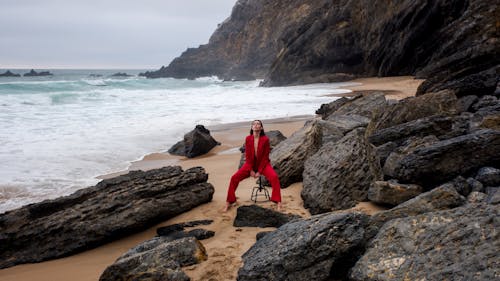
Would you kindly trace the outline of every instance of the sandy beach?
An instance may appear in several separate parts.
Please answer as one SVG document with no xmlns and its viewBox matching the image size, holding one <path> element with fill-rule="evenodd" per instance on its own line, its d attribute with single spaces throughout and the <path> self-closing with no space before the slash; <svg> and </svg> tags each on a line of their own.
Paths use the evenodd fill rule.
<svg viewBox="0 0 500 281">
<path fill-rule="evenodd" d="M 205 219 L 212 219 L 214 223 L 202 227 L 215 232 L 215 237 L 201 241 L 207 250 L 208 260 L 196 265 L 183 268 L 191 280 L 235 280 L 241 263 L 241 255 L 255 243 L 255 236 L 259 232 L 273 229 L 271 228 L 237 228 L 232 226 L 237 208 L 232 208 L 226 213 L 220 212 L 225 203 L 227 187 L 230 177 L 237 169 L 240 157 L 239 149 L 249 131 L 249 123 L 236 123 L 210 127 L 211 135 L 222 144 L 203 156 L 192 159 L 170 155 L 166 153 L 155 153 L 145 156 L 142 160 L 131 163 L 130 170 L 159 168 L 168 165 L 180 165 L 185 169 L 196 166 L 203 166 L 209 175 L 208 181 L 216 188 L 212 201 L 142 232 L 77 255 L 41 263 L 21 265 L 6 269 L 0 270 L 0 281 L 45 280 L 49 281 L 66 280 L 82 281 L 98 280 L 104 269 L 130 248 L 155 236 L 157 227 L 183 222 Z M 366 78 L 351 81 L 360 85 L 346 87 L 356 93 L 368 93 L 375 90 L 387 92 L 387 99 L 400 99 L 415 95 L 416 90 L 422 81 L 408 77 Z M 306 217 L 310 216 L 309 212 L 303 208 L 300 194 L 302 183 L 296 183 L 282 190 L 284 212 L 296 214 Z M 315 117 L 311 115 L 268 120 L 264 120 L 264 130 L 279 130 L 287 137 L 303 126 L 305 121 Z M 238 197 L 239 205 L 249 205 L 254 203 L 250 201 L 251 188 L 255 185 L 255 180 L 248 179 L 241 182 L 236 193 Z M 383 209 L 369 203 L 360 203 L 356 209 L 372 214 Z M 257 204 L 264 207 L 273 208 L 273 204 L 266 202 L 258 202 Z M 101 178 L 110 177 L 118 174 L 101 176 Z"/>
</svg>

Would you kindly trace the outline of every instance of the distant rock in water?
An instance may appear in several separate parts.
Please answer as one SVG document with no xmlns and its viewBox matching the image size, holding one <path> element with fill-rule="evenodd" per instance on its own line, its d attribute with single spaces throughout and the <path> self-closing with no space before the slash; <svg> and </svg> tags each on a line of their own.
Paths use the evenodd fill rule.
<svg viewBox="0 0 500 281">
<path fill-rule="evenodd" d="M 425 0 L 387 2 L 379 0 L 344 1 L 336 2 L 321 0 L 253 0 L 238 0 L 235 5 L 229 18 L 219 25 L 207 44 L 194 48 L 189 48 L 167 66 L 155 71 L 145 72 L 145 76 L 151 78 L 165 77 L 182 78 L 192 78 L 215 75 L 224 80 L 236 80 L 256 78 L 264 78 L 263 86 L 276 86 L 322 82 L 339 82 L 362 76 L 382 76 L 415 75 L 419 78 L 429 79 L 419 87 L 419 94 L 451 89 L 459 95 L 492 95 L 498 83 L 500 42 L 496 23 L 498 16 L 498 3 L 478 0 L 440 0 L 429 2 Z"/>
<path fill-rule="evenodd" d="M 0 74 L 0 77 L 19 77 L 22 75 L 13 73 L 9 70 L 8 70 L 4 73 Z"/>
<path fill-rule="evenodd" d="M 27 73 L 26 73 L 22 76 L 26 77 L 43 76 L 52 76 L 53 74 L 48 71 L 45 71 L 37 72 L 32 69 L 31 70 L 31 71 Z"/>
<path fill-rule="evenodd" d="M 91 78 L 98 78 L 104 76 L 100 74 L 89 74 L 88 76 Z"/>
<path fill-rule="evenodd" d="M 119 72 L 112 74 L 111 77 L 130 77 L 133 76 L 126 73 L 122 72 Z"/>
</svg>

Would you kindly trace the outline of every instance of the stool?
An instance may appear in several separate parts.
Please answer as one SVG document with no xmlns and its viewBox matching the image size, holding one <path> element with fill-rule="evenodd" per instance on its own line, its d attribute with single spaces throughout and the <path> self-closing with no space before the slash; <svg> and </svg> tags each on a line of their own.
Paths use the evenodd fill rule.
<svg viewBox="0 0 500 281">
<path fill-rule="evenodd" d="M 263 177 L 262 174 L 259 178 L 258 182 L 259 184 L 258 186 L 254 186 L 252 190 L 251 201 L 257 202 L 258 197 L 265 197 L 267 202 L 269 199 L 270 201 L 270 196 L 268 191 L 266 187 L 263 184 Z"/>
</svg>

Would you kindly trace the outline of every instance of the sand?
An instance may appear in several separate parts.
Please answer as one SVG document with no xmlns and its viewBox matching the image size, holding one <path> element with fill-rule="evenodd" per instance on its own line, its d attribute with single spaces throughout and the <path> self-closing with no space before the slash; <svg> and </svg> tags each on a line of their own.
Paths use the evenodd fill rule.
<svg viewBox="0 0 500 281">
<path fill-rule="evenodd" d="M 226 213 L 220 212 L 224 206 L 229 178 L 237 169 L 240 157 L 239 147 L 243 144 L 244 138 L 248 133 L 251 119 L 249 122 L 222 125 L 209 128 L 215 139 L 222 143 L 207 154 L 193 159 L 168 155 L 164 153 L 155 153 L 145 156 L 142 160 L 131 163 L 130 170 L 158 168 L 167 165 L 180 165 L 185 169 L 196 166 L 203 166 L 209 175 L 208 181 L 216 188 L 212 201 L 142 232 L 88 251 L 65 258 L 34 264 L 19 265 L 11 268 L 0 270 L 0 281 L 46 280 L 51 281 L 63 280 L 84 281 L 97 280 L 106 267 L 111 264 L 122 254 L 138 244 L 155 236 L 157 227 L 183 222 L 205 219 L 215 220 L 211 225 L 201 227 L 215 232 L 215 237 L 201 241 L 207 251 L 208 260 L 196 265 L 182 268 L 192 280 L 236 280 L 237 272 L 241 265 L 241 255 L 249 249 L 256 241 L 255 237 L 258 232 L 272 230 L 274 228 L 254 228 L 250 227 L 238 228 L 232 226 L 236 213 L 236 208 L 232 208 Z M 416 80 L 411 77 L 390 77 L 388 78 L 366 78 L 353 81 L 361 84 L 346 88 L 367 93 L 376 90 L 387 91 L 390 99 L 400 99 L 414 95 L 421 80 Z M 304 208 L 300 195 L 302 183 L 296 183 L 282 190 L 283 212 L 297 214 L 307 218 L 311 214 Z M 287 137 L 303 126 L 305 121 L 315 117 L 311 115 L 269 120 L 264 121 L 265 130 L 279 130 Z M 249 178 L 241 182 L 236 193 L 240 205 L 254 204 L 250 200 L 251 190 L 256 181 Z M 361 202 L 355 209 L 370 215 L 384 209 L 368 202 Z M 257 202 L 258 205 L 268 208 L 275 208 L 274 204 L 267 202 Z M 99 178 L 106 178 L 128 172 L 105 175 Z"/>
</svg>

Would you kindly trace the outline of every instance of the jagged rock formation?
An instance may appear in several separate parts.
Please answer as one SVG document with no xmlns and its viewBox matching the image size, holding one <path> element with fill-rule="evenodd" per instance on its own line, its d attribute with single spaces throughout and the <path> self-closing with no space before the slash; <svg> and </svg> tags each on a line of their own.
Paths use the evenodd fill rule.
<svg viewBox="0 0 500 281">
<path fill-rule="evenodd" d="M 32 69 L 31 68 L 30 72 L 24 74 L 23 76 L 27 77 L 38 76 L 52 76 L 53 74 L 48 71 L 45 71 L 37 72 Z"/>
<path fill-rule="evenodd" d="M 169 153 L 174 155 L 185 156 L 189 158 L 193 158 L 207 153 L 214 147 L 221 144 L 210 135 L 210 131 L 202 125 L 196 125 L 193 130 L 185 134 L 183 140 L 180 141 L 172 146 L 168 151 Z"/>
<path fill-rule="evenodd" d="M 187 238 L 183 238 L 171 241 L 163 237 L 156 237 L 152 239 L 142 243 L 121 256 L 112 265 L 108 266 L 99 278 L 100 281 L 135 280 L 140 280 L 161 281 L 165 280 L 178 281 L 188 281 L 191 279 L 181 270 L 181 266 L 185 266 L 199 263 L 207 259 L 207 254 L 205 249 L 201 243 L 193 237 Z"/>
<path fill-rule="evenodd" d="M 264 85 L 268 86 L 339 81 L 361 76 L 415 75 L 420 78 L 430 78 L 419 88 L 419 93 L 434 92 L 444 89 L 452 89 L 458 96 L 491 94 L 497 89 L 500 57 L 500 45 L 498 29 L 498 3 L 478 0 L 441 0 L 430 2 L 424 0 L 386 1 L 353 1 L 303 0 L 299 1 L 239 0 L 235 5 L 230 17 L 219 26 L 206 45 L 189 49 L 171 63 L 157 71 L 145 73 L 146 77 L 164 77 L 191 78 L 214 75 L 227 79 L 243 79 L 266 78 Z"/>
<path fill-rule="evenodd" d="M 238 227 L 279 227 L 284 224 L 296 219 L 300 218 L 300 216 L 288 214 L 285 214 L 255 205 L 251 205 L 249 206 L 244 206 L 238 207 L 236 216 L 233 223 L 233 226 Z"/>
<path fill-rule="evenodd" d="M 13 73 L 9 70 L 5 71 L 7 72 L 1 73 L 0 72 L 0 77 L 19 77 L 22 75 L 14 73 Z"/>
<path fill-rule="evenodd" d="M 82 189 L 71 195 L 26 206 L 0 215 L 0 268 L 10 267 L 17 264 L 42 261 L 65 256 L 90 249 L 125 236 L 145 229 L 155 224 L 182 213 L 211 200 L 215 188 L 207 182 L 208 176 L 202 167 L 196 167 L 183 171 L 179 166 L 170 166 L 159 169 L 147 171 L 132 171 L 127 174 L 99 182 L 96 186 Z"/>
</svg>

